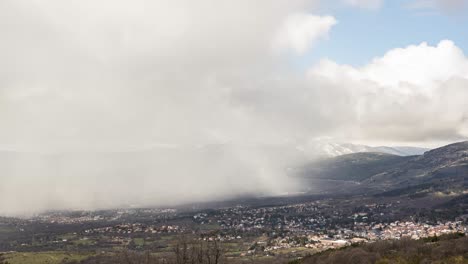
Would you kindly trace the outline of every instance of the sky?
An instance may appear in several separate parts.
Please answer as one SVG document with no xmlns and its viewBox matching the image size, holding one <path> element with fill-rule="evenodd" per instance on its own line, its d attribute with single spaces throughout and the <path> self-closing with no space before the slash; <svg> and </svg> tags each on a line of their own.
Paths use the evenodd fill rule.
<svg viewBox="0 0 468 264">
<path fill-rule="evenodd" d="M 406 1 L 364 0 L 242 0 L 158 1 L 92 0 L 6 0 L 0 2 L 0 164 L 2 170 L 0 190 L 0 214 L 15 214 L 52 209 L 75 208 L 93 209 L 130 205 L 160 205 L 228 198 L 252 193 L 264 195 L 293 192 L 298 185 L 284 171 L 312 158 L 316 142 L 323 140 L 374 145 L 406 145 L 434 147 L 468 139 L 468 69 L 466 24 L 468 17 L 466 0 L 410 0 Z"/>
<path fill-rule="evenodd" d="M 416 8 L 418 1 L 394 0 L 396 1 L 382 1 L 378 8 L 350 8 L 343 3 L 322 5 L 321 13 L 332 13 L 340 22 L 329 33 L 329 40 L 320 43 L 304 57 L 297 58 L 298 65 L 307 68 L 309 64 L 321 58 L 326 57 L 338 62 L 357 66 L 364 65 L 373 58 L 381 55 L 391 49 L 420 43 L 424 41 L 434 46 L 442 40 L 447 39 L 454 41 L 462 50 L 468 49 L 468 37 L 464 26 L 468 21 L 466 10 L 455 11 L 448 7 L 438 6 L 433 4 L 435 8 Z M 364 49 L 362 45 L 364 41 L 366 45 Z M 431 1 L 419 1 L 421 3 Z"/>
</svg>

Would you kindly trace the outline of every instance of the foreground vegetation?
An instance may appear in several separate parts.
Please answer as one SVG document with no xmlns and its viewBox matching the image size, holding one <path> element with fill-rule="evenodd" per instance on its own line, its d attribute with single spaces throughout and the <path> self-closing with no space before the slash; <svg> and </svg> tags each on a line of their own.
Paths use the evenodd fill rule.
<svg viewBox="0 0 468 264">
<path fill-rule="evenodd" d="M 364 264 L 422 264 L 430 263 L 439 264 L 463 264 L 468 263 L 468 238 L 461 234 L 444 236 L 418 240 L 402 239 L 404 240 L 391 240 L 359 245 L 355 245 L 338 250 L 333 250 L 327 251 L 307 257 L 299 261 L 295 261 L 295 263 L 306 264 L 333 264 L 337 263 L 344 264 L 353 264 L 357 263 Z"/>
<path fill-rule="evenodd" d="M 357 244 L 341 249 L 326 251 L 289 262 L 289 264 L 333 264 L 337 263 L 344 264 L 424 264 L 428 263 L 441 264 L 468 264 L 468 238 L 461 234 L 453 234 L 440 237 L 435 237 L 418 240 L 407 239 L 382 241 L 366 244 Z M 149 251 L 144 252 L 124 250 L 112 253 L 99 253 L 93 254 L 58 252 L 18 253 L 8 253 L 0 254 L 0 264 L 37 264 L 41 263 L 56 264 L 210 264 L 263 263 L 288 263 L 287 259 L 280 257 L 252 257 L 244 259 L 230 258 L 226 253 L 225 244 L 217 242 L 205 242 L 189 240 L 181 238 L 170 253 L 162 255 L 153 253 Z"/>
</svg>

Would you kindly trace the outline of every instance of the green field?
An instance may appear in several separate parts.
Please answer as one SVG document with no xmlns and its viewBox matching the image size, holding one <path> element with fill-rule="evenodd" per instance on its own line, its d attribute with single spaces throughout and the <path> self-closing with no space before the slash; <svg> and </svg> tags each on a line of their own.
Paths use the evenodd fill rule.
<svg viewBox="0 0 468 264">
<path fill-rule="evenodd" d="M 0 225 L 0 234 L 3 233 L 11 233 L 16 232 L 16 229 L 10 226 L 2 225 Z"/>
<path fill-rule="evenodd" d="M 92 255 L 89 254 L 57 252 L 49 252 L 27 253 L 19 252 L 17 253 L 9 253 L 5 255 L 5 260 L 10 264 L 58 264 L 65 260 L 75 260 L 80 261 Z"/>
<path fill-rule="evenodd" d="M 140 247 L 145 245 L 145 241 L 144 238 L 134 238 L 133 241 L 135 244 L 135 245 Z"/>
</svg>

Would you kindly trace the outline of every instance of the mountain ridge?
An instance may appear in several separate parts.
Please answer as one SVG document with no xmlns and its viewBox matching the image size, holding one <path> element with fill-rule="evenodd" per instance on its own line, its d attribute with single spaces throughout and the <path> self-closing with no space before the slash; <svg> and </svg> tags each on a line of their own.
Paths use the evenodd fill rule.
<svg viewBox="0 0 468 264">
<path fill-rule="evenodd" d="M 356 183 L 351 186 L 347 185 L 338 187 L 334 190 L 332 185 L 323 187 L 329 192 L 343 192 L 358 193 L 364 189 L 373 193 L 380 193 L 407 194 L 424 192 L 426 193 L 443 192 L 461 193 L 468 189 L 468 140 L 452 144 L 428 151 L 422 155 L 405 157 L 388 155 L 384 155 L 380 153 L 358 153 L 335 157 L 311 163 L 303 167 L 300 176 L 311 184 L 321 183 L 316 180 L 330 180 Z"/>
</svg>

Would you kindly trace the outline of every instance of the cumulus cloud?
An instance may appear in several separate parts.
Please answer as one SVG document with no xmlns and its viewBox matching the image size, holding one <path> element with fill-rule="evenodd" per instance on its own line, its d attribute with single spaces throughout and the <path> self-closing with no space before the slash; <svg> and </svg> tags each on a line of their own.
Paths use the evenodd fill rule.
<svg viewBox="0 0 468 264">
<path fill-rule="evenodd" d="M 400 48 L 391 50 L 382 57 L 375 58 L 366 66 L 359 68 L 343 65 L 339 65 L 329 60 L 323 60 L 316 66 L 309 73 L 325 76 L 331 79 L 339 79 L 339 77 L 344 77 L 360 81 L 364 80 L 371 81 L 383 86 L 389 86 L 395 88 L 401 88 L 404 84 L 413 85 L 426 89 L 455 77 L 468 78 L 468 62 L 461 49 L 456 46 L 452 41 L 446 40 L 440 42 L 437 46 L 430 46 L 424 42 L 419 45 L 412 45 L 405 48 Z"/>
<path fill-rule="evenodd" d="M 378 9 L 382 7 L 384 3 L 384 0 L 344 0 L 344 3 L 347 5 L 354 7 L 368 9 L 374 9 L 372 10 Z"/>
<path fill-rule="evenodd" d="M 341 65 L 329 60 L 324 60 L 309 70 L 310 79 L 322 78 L 349 91 L 356 100 L 353 108 L 355 112 L 355 126 L 351 125 L 350 133 L 365 138 L 392 138 L 396 140 L 435 140 L 446 139 L 459 140 L 466 137 L 468 109 L 463 101 L 468 95 L 468 60 L 460 48 L 450 41 L 444 40 L 436 46 L 430 46 L 426 43 L 391 50 L 381 57 L 375 58 L 368 64 L 362 67 L 355 67 L 347 65 Z"/>
<path fill-rule="evenodd" d="M 331 29 L 337 22 L 335 18 L 331 16 L 319 16 L 297 13 L 299 14 L 294 14 L 288 17 L 280 29 L 274 42 L 274 48 L 277 50 L 291 50 L 298 54 L 303 54 L 308 51 L 315 42 L 320 39 L 328 36 L 328 34 Z"/>
</svg>

